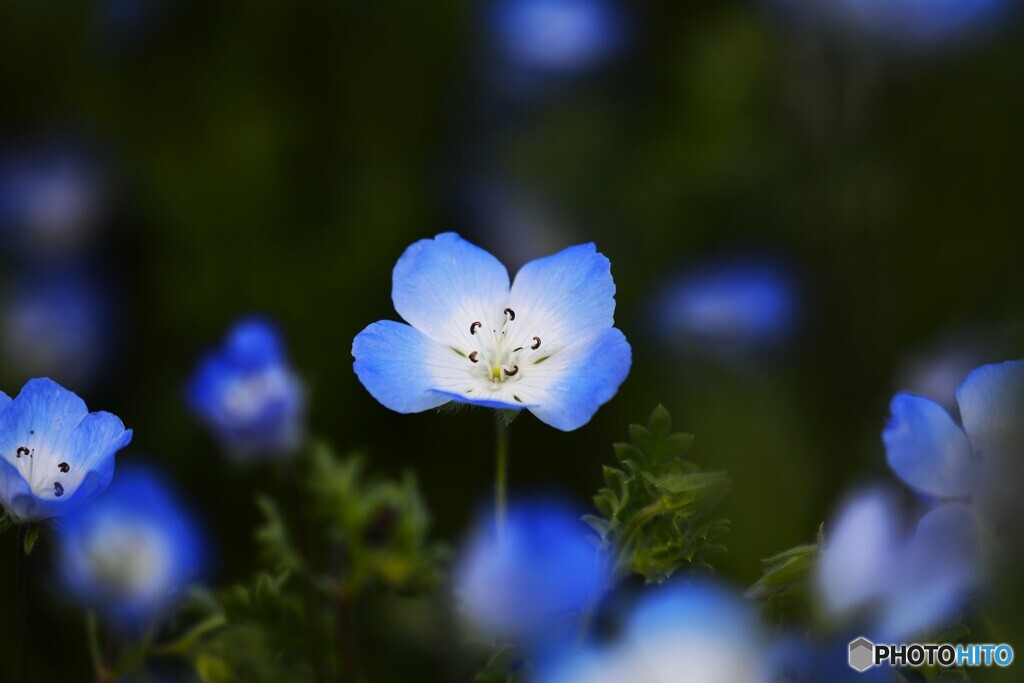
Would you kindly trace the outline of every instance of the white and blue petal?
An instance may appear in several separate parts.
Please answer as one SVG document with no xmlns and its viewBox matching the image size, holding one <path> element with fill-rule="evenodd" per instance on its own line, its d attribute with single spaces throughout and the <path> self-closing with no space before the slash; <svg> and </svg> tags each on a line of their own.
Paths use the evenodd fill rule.
<svg viewBox="0 0 1024 683">
<path fill-rule="evenodd" d="M 509 306 L 518 313 L 516 328 L 520 335 L 520 342 L 515 345 L 528 344 L 535 334 L 540 337 L 545 349 L 557 351 L 614 326 L 615 296 L 616 289 L 611 273 L 609 260 L 602 254 L 598 253 L 594 244 L 585 244 L 567 248 L 556 254 L 527 263 L 517 274 L 509 295 Z"/>
<path fill-rule="evenodd" d="M 967 437 L 942 407 L 929 399 L 902 393 L 894 397 L 890 405 L 892 416 L 883 432 L 883 437 L 889 466 L 897 476 L 914 489 L 933 496 L 948 498 L 969 496 L 972 492 L 975 482 L 975 465 Z"/>
<path fill-rule="evenodd" d="M 631 348 L 622 332 L 616 328 L 609 328 L 540 360 L 528 367 L 515 387 L 516 395 L 538 419 L 562 431 L 572 431 L 586 424 L 601 406 L 613 398 L 630 371 L 632 360 Z"/>
<path fill-rule="evenodd" d="M 469 376 L 463 367 L 470 362 L 455 351 L 433 340 L 409 325 L 392 321 L 380 321 L 370 325 L 355 337 L 352 349 L 355 371 L 360 380 L 373 397 L 386 407 L 399 413 L 415 413 L 439 406 L 464 394 L 466 389 L 472 389 Z"/>
<path fill-rule="evenodd" d="M 899 519 L 893 503 L 886 494 L 879 491 L 869 491 L 858 496 L 845 505 L 826 537 L 826 543 L 819 562 L 815 579 L 826 610 L 832 616 L 842 618 L 873 604 L 884 592 L 899 540 Z"/>
<path fill-rule="evenodd" d="M 960 409 L 962 423 L 974 452 L 982 458 L 992 460 L 1015 456 L 1020 452 L 1024 435 L 1024 359 L 982 366 L 970 372 L 957 389 L 957 399 Z"/>
<path fill-rule="evenodd" d="M 431 239 L 420 240 L 406 249 L 394 268 L 392 298 L 396 311 L 403 319 L 428 337 L 441 344 L 463 348 L 471 346 L 470 326 L 478 321 L 484 329 L 491 329 L 500 323 L 509 292 L 509 280 L 507 270 L 493 255 L 463 239 L 455 233 L 442 233 Z"/>
<path fill-rule="evenodd" d="M 16 398 L 0 411 L 0 500 L 11 515 L 23 521 L 38 520 L 63 514 L 94 497 L 109 484 L 114 468 L 114 453 L 130 441 L 131 434 L 116 417 L 107 413 L 89 414 L 84 402 L 77 396 L 49 379 L 35 379 L 28 382 Z"/>
<path fill-rule="evenodd" d="M 946 504 L 933 509 L 919 520 L 916 530 L 898 557 L 894 557 L 894 570 L 887 583 L 887 597 L 881 619 L 878 635 L 894 642 L 919 636 L 956 614 L 977 584 L 979 578 L 978 541 L 974 517 L 969 508 L 961 504 Z"/>
</svg>

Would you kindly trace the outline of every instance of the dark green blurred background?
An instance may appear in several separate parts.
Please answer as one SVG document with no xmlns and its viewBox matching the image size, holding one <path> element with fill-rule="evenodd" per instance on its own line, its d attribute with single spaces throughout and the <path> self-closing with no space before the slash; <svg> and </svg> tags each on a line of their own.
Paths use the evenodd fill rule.
<svg viewBox="0 0 1024 683">
<path fill-rule="evenodd" d="M 511 490 L 560 490 L 585 507 L 629 422 L 642 422 L 658 401 L 670 408 L 678 428 L 697 434 L 693 458 L 706 467 L 728 469 L 735 486 L 725 508 L 734 523 L 718 571 L 743 586 L 760 575 L 760 558 L 812 537 L 843 491 L 872 477 L 888 476 L 879 436 L 891 394 L 903 387 L 914 359 L 939 345 L 982 339 L 979 362 L 1022 356 L 1024 221 L 1020 166 L 1024 148 L 1024 40 L 1010 19 L 982 40 L 929 52 L 892 49 L 745 2 L 632 2 L 630 42 L 607 67 L 528 94 L 508 93 L 490 83 L 478 6 L 468 2 L 333 2 L 155 3 L 151 19 L 124 27 L 102 22 L 98 3 L 5 1 L 0 10 L 0 146 L 71 133 L 99 149 L 116 184 L 102 255 L 102 271 L 117 292 L 117 353 L 99 386 L 83 393 L 92 407 L 112 410 L 136 431 L 128 457 L 162 463 L 201 512 L 214 540 L 216 585 L 248 577 L 255 563 L 253 491 L 274 486 L 270 471 L 234 469 L 183 406 L 183 387 L 198 358 L 243 313 L 266 312 L 278 320 L 311 391 L 311 430 L 343 450 L 364 450 L 375 472 L 417 471 L 440 536 L 455 545 L 477 507 L 488 500 L 493 465 L 491 419 L 483 411 L 407 416 L 392 413 L 370 398 L 351 370 L 350 341 L 367 323 L 395 316 L 390 301 L 390 268 L 412 241 L 451 229 L 492 250 L 513 267 L 572 243 L 592 240 L 611 259 L 618 288 L 617 322 L 634 346 L 634 370 L 616 398 L 583 429 L 566 435 L 525 416 L 512 429 Z M 800 323 L 791 344 L 737 364 L 684 348 L 659 335 L 655 305 L 660 285 L 694 264 L 736 252 L 766 252 L 793 265 L 801 293 Z M 53 599 L 46 538 L 35 557 L 34 636 L 42 681 L 81 680 L 89 672 L 81 619 Z M 407 642 L 382 610 L 369 609 L 362 639 L 371 680 L 392 680 L 403 663 L 440 677 L 449 663 L 439 641 Z M 523 230 L 466 198 L 495 183 L 552 208 L 558 230 Z M 24 379 L 17 367 L 3 367 L 4 390 L 14 394 Z M 13 656 L 2 656 L 0 678 L 13 678 Z M 9 620 L 0 619 L 0 640 L 13 643 Z M 9 563 L 0 563 L 2 584 L 12 586 Z M 14 536 L 0 543 L 13 560 Z"/>
</svg>

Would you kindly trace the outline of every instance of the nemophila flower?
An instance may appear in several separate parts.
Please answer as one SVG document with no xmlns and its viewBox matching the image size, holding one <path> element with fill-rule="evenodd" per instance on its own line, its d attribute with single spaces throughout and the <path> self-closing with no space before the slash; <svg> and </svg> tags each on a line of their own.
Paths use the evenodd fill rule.
<svg viewBox="0 0 1024 683">
<path fill-rule="evenodd" d="M 387 321 L 376 322 L 358 334 L 353 343 L 354 369 L 366 389 L 385 406 L 400 413 L 422 412 L 451 401 L 502 409 L 528 409 L 542 421 L 566 432 L 585 425 L 601 405 L 612 398 L 630 370 L 632 352 L 622 332 L 613 326 L 615 288 L 608 260 L 591 244 L 572 247 L 523 266 L 510 287 L 506 268 L 495 257 L 450 232 L 411 245 L 394 268 L 392 297 L 397 311 L 409 324 Z"/>
<path fill-rule="evenodd" d="M 989 18 L 1004 4 L 1002 0 L 839 0 L 836 6 L 844 18 L 856 26 L 884 37 L 927 42 L 947 38 L 961 31 L 977 27 L 980 23 Z"/>
<path fill-rule="evenodd" d="M 511 505 L 503 530 L 499 530 L 493 515 L 483 518 L 471 535 L 455 574 L 455 591 L 470 622 L 484 633 L 497 636 L 535 640 L 549 638 L 558 625 L 568 623 L 579 616 L 588 605 L 599 597 L 609 575 L 609 565 L 591 541 L 588 528 L 574 511 L 557 502 L 523 502 Z"/>
<path fill-rule="evenodd" d="M 891 499 L 881 491 L 869 491 L 856 497 L 846 505 L 826 535 L 826 542 L 817 571 L 816 585 L 827 615 L 836 621 L 856 624 L 862 634 L 875 638 L 899 640 L 924 634 L 929 629 L 941 626 L 961 608 L 979 581 L 979 564 L 974 516 L 961 504 L 942 505 L 926 513 L 909 532 L 905 519 Z"/>
<path fill-rule="evenodd" d="M 760 260 L 738 260 L 699 267 L 667 286 L 656 307 L 656 323 L 660 336 L 679 347 L 700 349 L 719 354 L 735 354 L 779 345 L 792 335 L 799 315 L 796 286 L 790 274 L 780 265 Z"/>
<path fill-rule="evenodd" d="M 624 39 L 624 25 L 622 11 L 612 0 L 498 0 L 490 8 L 489 18 L 501 55 L 511 66 L 527 70 L 561 73 L 580 71 L 597 65 L 613 54 L 621 45 Z"/>
<path fill-rule="evenodd" d="M 756 683 L 766 681 L 769 671 L 768 652 L 761 628 L 750 606 L 731 593 L 717 586 L 697 583 L 673 585 L 655 590 L 640 601 L 619 641 L 610 647 L 578 654 L 572 653 L 562 662 L 546 667 L 539 679 L 543 683 L 624 683 L 634 681 L 649 683 Z"/>
<path fill-rule="evenodd" d="M 169 606 L 199 574 L 203 565 L 203 546 L 197 522 L 160 475 L 146 468 L 131 467 L 122 470 L 107 492 L 79 514 L 65 519 L 56 526 L 60 577 L 69 594 L 84 605 L 97 610 L 122 627 L 132 628 L 144 625 Z"/>
<path fill-rule="evenodd" d="M 0 302 L 0 349 L 6 374 L 18 373 L 17 379 L 22 381 L 28 377 L 48 376 L 75 386 L 87 386 L 97 379 L 107 355 L 111 332 L 111 308 L 100 287 L 89 277 L 70 272 L 43 277 L 33 276 L 17 278 Z"/>
<path fill-rule="evenodd" d="M 18 251 L 34 254 L 66 253 L 80 249 L 91 236 L 102 204 L 102 183 L 96 167 L 80 154 L 64 146 L 45 146 L 41 148 L 9 155 L 0 161 L 0 232 L 8 243 Z"/>
<path fill-rule="evenodd" d="M 239 323 L 231 330 L 223 347 L 205 357 L 189 386 L 188 395 L 191 408 L 200 419 L 206 423 L 229 452 L 244 458 L 259 456 L 287 454 L 300 446 L 304 437 L 305 391 L 300 379 L 290 366 L 279 332 L 269 322 L 250 318 Z"/>
<path fill-rule="evenodd" d="M 115 453 L 130 442 L 132 434 L 115 415 L 105 412 L 90 413 L 81 398 L 49 379 L 33 379 L 26 383 L 14 400 L 0 391 L 0 500 L 8 514 L 21 522 L 35 521 L 63 515 L 76 510 L 106 489 L 113 477 Z"/>
<path fill-rule="evenodd" d="M 899 394 L 893 398 L 890 408 L 892 416 L 883 433 L 889 466 L 897 476 L 918 492 L 939 499 L 969 499 L 985 513 L 1000 515 L 1018 494 L 1012 484 L 1019 480 L 1014 475 L 1020 472 L 1019 457 L 1024 451 L 1024 361 L 1017 360 L 980 367 L 970 372 L 957 389 L 956 395 L 960 410 L 961 426 L 940 406 L 929 399 L 908 394 Z"/>
</svg>

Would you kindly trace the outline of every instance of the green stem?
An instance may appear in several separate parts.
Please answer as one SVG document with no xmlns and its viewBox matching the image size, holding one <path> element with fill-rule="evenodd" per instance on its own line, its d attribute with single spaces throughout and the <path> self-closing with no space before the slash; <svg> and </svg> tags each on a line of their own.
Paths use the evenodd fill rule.
<svg viewBox="0 0 1024 683">
<path fill-rule="evenodd" d="M 496 421 L 496 460 L 495 483 L 495 517 L 499 538 L 503 535 L 506 521 L 507 495 L 507 468 L 510 424 L 504 417 L 499 415 Z"/>
<path fill-rule="evenodd" d="M 16 589 L 16 605 L 19 648 L 21 668 L 21 683 L 31 683 L 31 667 L 29 651 L 27 598 L 27 560 L 25 548 L 25 544 L 29 528 L 25 523 L 18 526 L 15 585 Z"/>
</svg>

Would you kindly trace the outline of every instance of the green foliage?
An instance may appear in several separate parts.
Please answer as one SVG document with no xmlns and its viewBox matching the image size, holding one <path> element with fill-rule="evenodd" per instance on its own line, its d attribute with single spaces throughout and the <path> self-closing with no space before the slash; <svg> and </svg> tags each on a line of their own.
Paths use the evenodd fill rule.
<svg viewBox="0 0 1024 683">
<path fill-rule="evenodd" d="M 203 618 L 180 642 L 166 648 L 167 653 L 184 655 L 194 663 L 203 683 L 235 681 L 267 682 L 323 680 L 327 672 L 339 673 L 352 664 L 342 661 L 352 645 L 351 607 L 368 588 L 413 593 L 430 590 L 438 584 L 443 550 L 429 539 L 429 518 L 414 477 L 408 474 L 397 480 L 366 477 L 362 457 L 337 458 L 328 446 L 319 443 L 292 469 L 283 471 L 289 505 L 285 507 L 268 495 L 257 496 L 256 503 L 264 518 L 255 535 L 264 569 L 251 582 L 240 584 L 209 597 L 200 607 Z"/>
<path fill-rule="evenodd" d="M 37 524 L 31 524 L 26 529 L 24 537 L 24 551 L 26 556 L 31 555 L 39 539 L 41 527 Z"/>
<path fill-rule="evenodd" d="M 203 683 L 227 683 L 231 681 L 249 681 L 253 683 L 303 682 L 313 680 L 310 632 L 308 618 L 295 581 L 285 572 L 274 574 L 264 572 L 258 574 L 251 583 L 236 585 L 219 593 L 213 602 L 198 606 L 207 612 L 207 618 L 199 622 L 206 630 L 198 636 L 168 649 L 171 653 L 184 655 L 192 661 Z"/>
<path fill-rule="evenodd" d="M 485 667 L 477 673 L 474 679 L 480 683 L 522 683 L 530 678 L 531 665 L 522 648 L 515 645 L 506 643 L 499 646 L 497 650 L 488 661 Z"/>
<path fill-rule="evenodd" d="M 807 591 L 812 571 L 817 562 L 824 540 L 823 524 L 819 529 L 815 542 L 796 546 L 763 560 L 764 570 L 762 576 L 747 590 L 747 597 L 764 601 L 766 612 L 775 620 L 781 622 L 796 616 L 807 616 Z"/>
<path fill-rule="evenodd" d="M 613 446 L 620 467 L 604 467 L 605 487 L 593 498 L 600 514 L 585 516 L 585 521 L 598 533 L 605 548 L 616 552 L 615 570 L 617 575 L 639 573 L 649 582 L 663 582 L 684 565 L 710 566 L 707 558 L 726 549 L 717 540 L 730 527 L 727 519 L 713 516 L 712 512 L 728 492 L 730 483 L 725 472 L 703 472 L 698 465 L 683 459 L 695 440 L 691 434 L 671 433 L 671 419 L 666 409 L 659 405 L 652 413 L 647 427 L 635 424 L 630 426 L 631 443 L 618 443 Z"/>
</svg>

